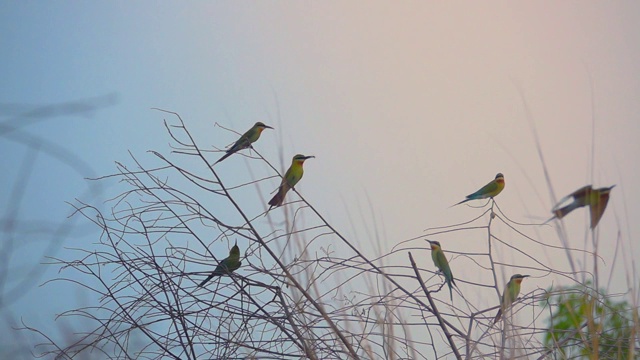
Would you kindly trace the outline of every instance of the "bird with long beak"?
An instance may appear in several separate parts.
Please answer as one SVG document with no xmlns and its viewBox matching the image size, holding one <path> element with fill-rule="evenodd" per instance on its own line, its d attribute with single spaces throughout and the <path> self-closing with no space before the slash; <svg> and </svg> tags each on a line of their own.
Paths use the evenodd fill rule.
<svg viewBox="0 0 640 360">
<path fill-rule="evenodd" d="M 452 285 L 456 285 L 448 262 L 439 242 L 437 241 L 426 240 L 430 243 L 432 260 L 433 260 L 434 264 L 443 274 L 450 291 L 450 297 L 452 301 Z"/>
<path fill-rule="evenodd" d="M 303 167 L 303 163 L 310 158 L 316 158 L 313 156 L 307 156 L 300 154 L 298 154 L 293 157 L 291 166 L 289 168 L 282 179 L 281 184 L 277 192 L 274 196 L 268 203 L 270 206 L 269 211 L 271 208 L 281 206 L 284 200 L 286 193 L 296 185 L 304 175 Z"/>
<path fill-rule="evenodd" d="M 235 244 L 230 251 L 229 256 L 221 261 L 210 275 L 197 286 L 202 287 L 210 280 L 214 277 L 219 276 L 228 275 L 238 269 L 241 265 L 240 256 L 240 252 L 239 247 Z"/>
<path fill-rule="evenodd" d="M 521 286 L 523 279 L 531 275 L 526 275 L 516 274 L 511 277 L 509 281 L 506 285 L 502 297 L 501 302 L 501 306 L 493 322 L 494 323 L 500 319 L 502 314 L 506 312 L 516 300 L 520 292 Z"/>
<path fill-rule="evenodd" d="M 553 217 L 546 222 L 555 219 L 553 218 L 561 219 L 572 211 L 580 207 L 589 206 L 591 219 L 590 226 L 591 229 L 595 228 L 603 215 L 609 200 L 611 189 L 617 185 L 615 185 L 608 187 L 593 189 L 591 185 L 587 185 L 577 190 L 565 197 L 552 209 Z M 566 202 L 571 199 L 573 200 L 565 206 L 559 207 Z"/>
<path fill-rule="evenodd" d="M 498 173 L 495 178 L 495 179 L 490 182 L 475 192 L 466 196 L 466 199 L 452 206 L 455 206 L 464 203 L 468 201 L 480 199 L 492 198 L 496 196 L 504 189 L 505 185 L 504 177 L 502 173 Z"/>
<path fill-rule="evenodd" d="M 225 155 L 216 162 L 216 164 L 222 161 L 233 154 L 240 150 L 245 149 L 251 147 L 254 142 L 258 140 L 263 130 L 267 128 L 272 129 L 272 127 L 265 124 L 261 122 L 256 122 L 253 127 L 246 132 L 227 150 Z"/>
</svg>

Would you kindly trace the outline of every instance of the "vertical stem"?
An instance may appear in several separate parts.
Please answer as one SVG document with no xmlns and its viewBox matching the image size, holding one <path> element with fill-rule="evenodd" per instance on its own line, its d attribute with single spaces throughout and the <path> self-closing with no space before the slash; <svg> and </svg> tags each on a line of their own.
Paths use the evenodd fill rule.
<svg viewBox="0 0 640 360">
<path fill-rule="evenodd" d="M 436 317 L 449 343 L 451 348 L 455 355 L 458 360 L 461 360 L 462 358 L 456 346 L 452 336 L 449 332 L 444 321 L 436 307 L 436 305 L 431 296 L 429 291 L 426 288 L 419 272 L 416 264 L 410 252 L 409 254 L 410 261 L 420 285 L 422 288 L 431 306 L 432 312 Z"/>
</svg>

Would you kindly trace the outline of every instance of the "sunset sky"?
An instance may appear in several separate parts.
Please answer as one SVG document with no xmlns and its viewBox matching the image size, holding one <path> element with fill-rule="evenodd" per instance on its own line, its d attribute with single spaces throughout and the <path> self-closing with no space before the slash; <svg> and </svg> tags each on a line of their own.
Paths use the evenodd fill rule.
<svg viewBox="0 0 640 360">
<path fill-rule="evenodd" d="M 589 183 L 599 187 L 617 184 L 599 228 L 602 277 L 613 277 L 608 291 L 623 293 L 639 283 L 630 259 L 639 258 L 640 206 L 640 3 L 632 1 L 442 2 L 409 1 L 109 2 L 57 2 L 11 1 L 0 3 L 0 148 L 5 178 L 0 195 L 3 223 L 12 218 L 62 223 L 72 213 L 68 203 L 87 194 L 87 178 L 115 172 L 114 161 L 130 162 L 129 151 L 141 159 L 152 157 L 146 151 L 171 152 L 162 120 L 168 117 L 150 108 L 156 107 L 178 112 L 201 145 L 223 147 L 236 139 L 214 123 L 243 132 L 258 120 L 277 128 L 264 132 L 255 149 L 283 170 L 296 152 L 317 156 L 305 164 L 305 177 L 297 188 L 337 228 L 366 245 L 366 228 L 384 227 L 383 253 L 404 240 L 422 235 L 424 229 L 458 223 L 478 215 L 481 210 L 463 206 L 448 208 L 502 172 L 507 186 L 496 201 L 512 220 L 522 223 L 545 222 L 553 204 L 533 137 L 537 132 L 556 200 Z M 21 296 L 20 301 L 0 308 L 0 312 L 42 327 L 50 326 L 55 315 L 82 301 L 82 294 L 42 283 L 58 275 L 52 266 L 34 280 L 22 278 L 24 270 L 43 262 L 52 234 L 4 226 L 4 243 L 28 241 L 5 260 L 0 297 Z M 99 104 L 99 109 L 78 116 L 64 115 L 33 122 L 24 112 L 35 107 L 84 100 Z M 572 247 L 589 249 L 586 209 L 576 210 L 565 222 Z M 73 229 L 61 246 L 82 247 L 94 242 L 97 230 L 76 217 Z M 540 245 L 515 242 L 515 246 L 543 262 L 563 267 L 563 253 L 547 254 Z M 553 225 L 524 230 L 542 243 L 560 245 Z M 221 174 L 247 172 L 246 161 L 232 157 L 220 165 Z M 525 285 L 544 288 L 563 280 L 538 271 Z M 66 150 L 87 165 L 73 168 L 50 152 Z M 465 252 L 475 239 L 457 238 L 445 243 L 452 252 Z M 457 276 L 480 282 L 475 271 L 458 265 Z M 20 184 L 25 186 L 20 206 L 12 203 Z M 100 201 L 118 195 L 103 187 Z M 370 257 L 380 256 L 376 247 L 362 247 Z M 507 280 L 514 270 L 499 270 L 499 280 Z M 517 255 L 502 253 L 503 260 L 517 262 Z M 517 239 L 503 229 L 500 235 L 508 241 Z M 430 257 L 421 266 L 431 267 Z M 619 249 L 612 246 L 620 236 Z"/>
</svg>

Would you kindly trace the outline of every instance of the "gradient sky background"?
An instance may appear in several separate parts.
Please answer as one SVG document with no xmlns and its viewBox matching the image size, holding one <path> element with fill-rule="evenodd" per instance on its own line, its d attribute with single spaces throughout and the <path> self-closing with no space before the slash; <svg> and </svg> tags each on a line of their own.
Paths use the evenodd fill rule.
<svg viewBox="0 0 640 360">
<path fill-rule="evenodd" d="M 601 239 L 622 239 L 618 254 L 627 253 L 613 268 L 614 249 L 601 249 L 603 276 L 613 275 L 610 292 L 624 292 L 637 281 L 629 263 L 640 251 L 634 240 L 640 230 L 640 173 L 638 165 L 640 150 L 640 2 L 381 2 L 377 1 L 273 2 L 63 2 L 7 1 L 0 3 L 0 117 L 18 131 L 1 130 L 0 148 L 5 178 L 0 195 L 4 219 L 43 220 L 58 225 L 72 212 L 66 202 L 86 194 L 88 183 L 82 178 L 113 173 L 115 161 L 129 162 L 128 150 L 143 160 L 151 149 L 167 154 L 169 141 L 161 121 L 167 116 L 149 109 L 157 107 L 179 112 L 200 143 L 224 147 L 235 137 L 213 126 L 215 122 L 242 132 L 259 120 L 277 128 L 265 133 L 256 147 L 267 158 L 285 168 L 295 153 L 313 154 L 298 190 L 339 229 L 366 245 L 366 230 L 374 225 L 369 217 L 353 225 L 349 219 L 370 206 L 384 233 L 383 252 L 405 239 L 421 235 L 426 228 L 451 224 L 472 218 L 479 210 L 465 207 L 447 208 L 503 172 L 508 186 L 498 199 L 501 208 L 516 222 L 546 221 L 552 204 L 522 97 L 529 107 L 557 199 L 590 182 L 598 187 L 618 184 L 598 229 Z M 25 280 L 23 270 L 40 262 L 52 236 L 46 232 L 28 233 L 21 227 L 2 234 L 25 242 L 4 265 L 12 272 L 2 285 L 3 299 L 21 293 L 20 301 L 1 308 L 5 317 L 21 318 L 33 326 L 50 326 L 54 315 L 82 301 L 82 294 L 58 284 L 36 287 L 57 274 L 55 268 Z M 89 99 L 110 104 L 85 116 L 59 116 L 31 124 L 22 115 L 31 107 Z M 580 209 L 565 221 L 573 247 L 584 248 L 587 215 Z M 95 238 L 95 229 L 78 220 L 63 246 L 85 246 Z M 74 154 L 92 168 L 74 169 L 46 152 L 49 142 Z M 42 147 L 25 182 L 20 173 L 32 155 L 22 136 L 26 133 L 41 138 Z M 546 263 L 565 262 L 564 256 L 554 257 L 537 248 L 521 248 Z M 559 245 L 554 228 L 546 227 L 535 231 L 537 240 Z M 246 171 L 245 161 L 231 158 L 223 164 L 229 173 Z M 530 281 L 530 287 L 547 287 L 560 279 L 544 275 Z M 455 239 L 446 245 L 453 251 L 464 251 L 474 239 Z M 11 203 L 17 184 L 25 185 L 25 194 L 19 207 Z M 459 268 L 457 276 L 474 280 L 475 273 Z M 364 250 L 371 258 L 381 254 L 372 246 Z M 105 188 L 104 197 L 116 196 Z"/>
</svg>

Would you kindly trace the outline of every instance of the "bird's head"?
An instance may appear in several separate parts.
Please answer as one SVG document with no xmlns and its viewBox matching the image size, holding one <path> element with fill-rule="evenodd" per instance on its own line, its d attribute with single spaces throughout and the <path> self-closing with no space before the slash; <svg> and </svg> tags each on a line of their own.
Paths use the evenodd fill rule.
<svg viewBox="0 0 640 360">
<path fill-rule="evenodd" d="M 240 258 L 240 250 L 237 244 L 235 244 L 230 251 L 230 257 Z"/>
<path fill-rule="evenodd" d="M 441 248 L 440 242 L 436 241 L 427 240 L 430 244 L 431 249 L 433 250 L 437 250 Z"/>
<path fill-rule="evenodd" d="M 612 185 L 612 186 L 600 189 L 601 194 L 607 194 L 617 185 Z"/>
<path fill-rule="evenodd" d="M 516 274 L 512 276 L 511 275 L 510 281 L 512 281 L 516 283 L 520 284 L 524 278 L 528 277 L 531 275 L 526 275 Z"/>
<path fill-rule="evenodd" d="M 502 173 L 498 173 L 495 178 L 496 181 L 499 182 L 504 182 L 504 175 Z"/>
<path fill-rule="evenodd" d="M 307 156 L 300 154 L 298 154 L 294 156 L 292 160 L 292 163 L 297 163 L 301 164 L 307 159 L 311 158 L 315 158 L 315 156 Z"/>
<path fill-rule="evenodd" d="M 267 125 L 261 122 L 257 122 L 254 124 L 254 128 L 259 129 L 257 130 L 262 131 L 266 128 L 273 129 L 273 127 Z"/>
</svg>

